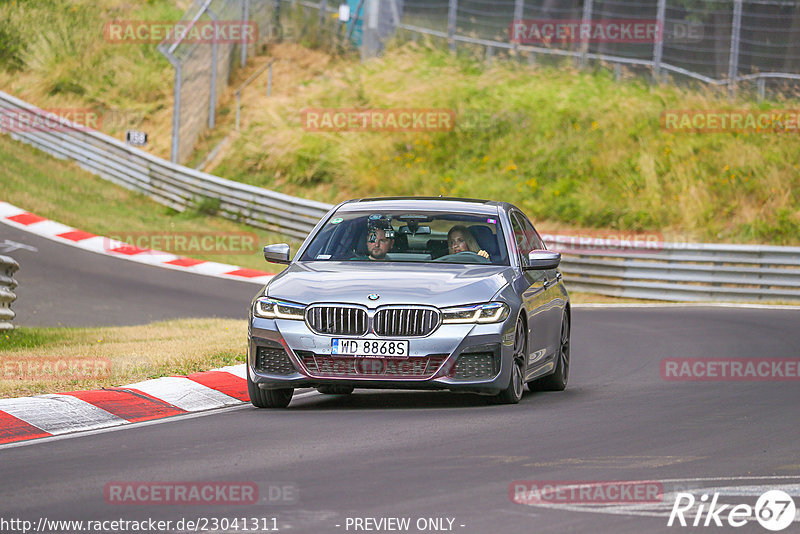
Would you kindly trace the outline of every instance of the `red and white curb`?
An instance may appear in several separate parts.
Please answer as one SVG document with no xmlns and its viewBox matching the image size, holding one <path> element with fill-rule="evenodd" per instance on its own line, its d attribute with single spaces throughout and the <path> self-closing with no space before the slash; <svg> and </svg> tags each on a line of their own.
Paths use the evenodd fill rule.
<svg viewBox="0 0 800 534">
<path fill-rule="evenodd" d="M 192 374 L 186 376 L 170 376 L 112 388 L 5 399 L 0 399 L 0 444 L 4 444 L 71 433 L 94 430 L 208 410 L 239 405 L 249 401 L 246 378 L 246 363 Z"/>
<path fill-rule="evenodd" d="M 219 263 L 183 257 L 170 253 L 134 247 L 124 242 L 114 240 L 79 230 L 39 216 L 0 200 L 0 221 L 18 228 L 58 242 L 105 255 L 161 267 L 210 276 L 249 282 L 265 285 L 275 274 L 263 271 Z"/>
</svg>

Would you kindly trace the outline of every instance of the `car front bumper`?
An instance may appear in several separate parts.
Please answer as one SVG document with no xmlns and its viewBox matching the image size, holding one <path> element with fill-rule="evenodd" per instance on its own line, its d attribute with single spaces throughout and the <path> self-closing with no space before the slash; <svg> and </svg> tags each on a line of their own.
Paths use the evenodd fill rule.
<svg viewBox="0 0 800 534">
<path fill-rule="evenodd" d="M 382 389 L 440 389 L 487 394 L 497 394 L 508 386 L 513 355 L 514 322 L 510 320 L 493 324 L 443 324 L 427 337 L 409 337 L 409 353 L 407 357 L 392 357 L 368 358 L 331 355 L 331 342 L 335 337 L 350 338 L 354 336 L 335 336 L 315 334 L 303 321 L 252 317 L 249 329 L 248 370 L 250 380 L 263 389 L 297 388 L 336 385 Z M 357 338 L 363 340 L 386 340 L 398 338 L 383 338 L 368 334 Z"/>
</svg>

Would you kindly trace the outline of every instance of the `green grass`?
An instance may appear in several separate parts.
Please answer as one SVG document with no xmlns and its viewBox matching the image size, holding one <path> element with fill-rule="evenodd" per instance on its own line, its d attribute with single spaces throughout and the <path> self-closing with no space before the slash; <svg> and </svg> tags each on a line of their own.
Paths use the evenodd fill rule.
<svg viewBox="0 0 800 534">
<path fill-rule="evenodd" d="M 161 156 L 169 155 L 169 124 L 172 107 L 172 87 L 174 71 L 168 60 L 158 51 L 156 44 L 139 44 L 107 42 L 104 35 L 104 24 L 114 20 L 151 21 L 179 20 L 188 2 L 180 0 L 180 8 L 173 0 L 150 0 L 135 2 L 120 0 L 7 0 L 0 2 L 0 75 L 0 89 L 45 109 L 91 109 L 99 118 L 99 129 L 119 139 L 123 138 L 127 129 L 139 129 L 149 133 L 151 141 L 149 149 Z"/>
<path fill-rule="evenodd" d="M 473 47 L 460 46 L 457 56 L 429 43 L 393 46 L 381 58 L 363 63 L 349 53 L 331 59 L 324 50 L 342 51 L 331 34 L 332 20 L 321 31 L 300 9 L 284 11 L 284 35 L 311 48 L 271 45 L 268 53 L 277 59 L 272 98 L 264 96 L 264 77 L 243 92 L 242 128 L 208 170 L 218 175 L 294 195 L 333 203 L 352 197 L 392 195 L 450 195 L 508 200 L 520 206 L 544 229 L 595 228 L 662 233 L 667 240 L 800 244 L 800 146 L 792 134 L 701 134 L 665 132 L 659 125 L 660 114 L 667 109 L 798 108 L 797 100 L 730 103 L 714 89 L 651 85 L 642 77 L 632 77 L 618 84 L 605 69 L 578 71 L 568 62 L 529 67 L 525 62 L 498 58 L 488 68 Z M 102 36 L 103 23 L 112 19 L 175 20 L 187 5 L 158 0 L 139 3 L 111 0 L 99 6 L 89 0 L 26 0 L 0 3 L 0 18 L 10 21 L 0 29 L 0 87 L 43 107 L 78 106 L 141 112 L 153 140 L 149 150 L 160 156 L 168 154 L 172 68 L 153 45 L 106 44 Z M 19 150 L 4 142 L 0 147 L 2 194 L 22 207 L 93 232 L 179 228 L 186 231 L 217 224 L 200 210 L 180 215 L 69 169 L 70 180 L 47 169 L 50 163 L 35 163 L 41 156 Z M 446 108 L 456 111 L 457 125 L 453 132 L 409 133 L 326 133 L 303 131 L 299 112 L 307 107 L 359 108 Z M 230 89 L 223 94 L 218 129 L 202 136 L 192 161 L 199 162 L 217 142 L 231 132 L 234 113 Z M 118 222 L 97 202 L 114 199 L 122 217 Z M 233 77 L 252 73 L 262 57 Z M 236 262 L 262 266 L 260 258 Z M 27 168 L 40 167 L 29 178 Z"/>
<path fill-rule="evenodd" d="M 0 334 L 0 398 L 119 386 L 162 376 L 182 375 L 245 362 L 247 321 L 224 319 L 181 319 L 156 322 L 145 325 L 120 327 L 78 328 L 38 328 L 24 327 Z M 95 372 L 80 372 L 87 367 Z"/>
<path fill-rule="evenodd" d="M 16 75 L 18 83 L 33 82 L 26 90 L 45 96 L 70 95 L 92 105 L 128 108 L 145 106 L 150 112 L 164 103 L 163 97 L 170 95 L 171 69 L 169 63 L 154 45 L 143 46 L 105 42 L 103 31 L 104 24 L 111 20 L 179 20 L 183 12 L 173 2 L 166 0 L 149 0 L 145 2 L 130 3 L 119 0 L 105 0 L 99 3 L 92 0 L 13 0 L 0 3 L 0 19 L 5 20 L 0 32 L 0 42 L 7 45 L 0 48 L 0 66 L 5 76 Z M 15 86 L 15 81 L 6 77 L 5 81 Z"/>
<path fill-rule="evenodd" d="M 251 102 L 244 131 L 225 152 L 212 172 L 233 179 L 331 203 L 352 197 L 390 195 L 443 195 L 501 199 L 516 203 L 541 224 L 661 232 L 678 239 L 785 244 L 800 244 L 800 146 L 793 134 L 670 133 L 660 128 L 659 115 L 666 109 L 794 108 L 797 102 L 733 103 L 710 90 L 655 86 L 638 77 L 617 84 L 608 70 L 578 71 L 569 64 L 531 68 L 519 61 L 498 61 L 490 68 L 467 53 L 455 56 L 434 47 L 406 44 L 366 63 L 342 62 L 321 76 L 304 83 L 294 94 Z M 336 108 L 444 108 L 456 111 L 456 128 L 451 133 L 307 132 L 300 125 L 300 110 L 311 107 Z"/>
<path fill-rule="evenodd" d="M 230 264 L 272 272 L 280 272 L 282 266 L 265 262 L 261 250 L 264 244 L 287 242 L 297 251 L 300 242 L 272 233 L 256 229 L 208 214 L 213 211 L 213 203 L 201 203 L 197 208 L 181 213 L 158 204 L 144 195 L 123 188 L 80 169 L 76 164 L 53 158 L 27 145 L 0 135 L 0 199 L 36 214 L 79 229 L 103 236 L 122 236 L 137 232 L 152 234 L 157 237 L 188 233 L 221 233 L 244 232 L 256 234 L 256 248 L 251 251 L 231 250 L 225 246 L 217 253 L 209 254 L 174 253 L 204 260 Z"/>
<path fill-rule="evenodd" d="M 1 345 L 3 350 L 18 349 L 28 349 L 56 345 L 62 343 L 71 337 L 67 331 L 63 329 L 47 328 L 30 328 L 20 327 L 10 331 L 0 332 L 0 337 Z"/>
</svg>

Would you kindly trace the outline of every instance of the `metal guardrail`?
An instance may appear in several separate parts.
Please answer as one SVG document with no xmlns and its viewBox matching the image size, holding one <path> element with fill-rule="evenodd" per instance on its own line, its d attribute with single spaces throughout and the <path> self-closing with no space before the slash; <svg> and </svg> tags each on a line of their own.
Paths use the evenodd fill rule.
<svg viewBox="0 0 800 534">
<path fill-rule="evenodd" d="M 17 282 L 13 277 L 14 273 L 19 269 L 19 265 L 14 259 L 7 256 L 0 255 L 0 331 L 15 329 L 12 321 L 16 314 L 11 308 L 11 303 L 17 298 L 14 290 L 17 286 Z"/>
<path fill-rule="evenodd" d="M 302 240 L 331 206 L 327 204 L 298 198 L 229 180 L 170 162 L 132 147 L 104 134 L 62 121 L 58 118 L 5 93 L 0 92 L 0 113 L 38 117 L 43 123 L 48 117 L 59 126 L 48 128 L 16 128 L 8 133 L 13 138 L 32 145 L 61 159 L 72 159 L 81 167 L 103 178 L 132 190 L 144 193 L 160 203 L 180 211 L 199 205 L 206 199 L 212 199 L 220 205 L 214 207 L 219 215 L 257 227 L 282 233 Z"/>
<path fill-rule="evenodd" d="M 757 245 L 645 242 L 622 243 L 618 241 L 602 239 L 587 239 L 584 244 L 574 236 L 542 236 L 549 248 L 564 252 L 561 268 L 569 289 L 612 296 L 661 300 L 708 301 L 800 301 L 800 247 L 788 247 Z"/>
<path fill-rule="evenodd" d="M 663 300 L 707 300 L 790 301 L 800 300 L 800 247 L 681 243 L 622 243 L 618 241 L 592 239 L 589 247 L 584 247 L 576 236 L 543 236 L 549 247 L 563 252 L 562 269 L 570 289 L 614 296 Z M 134 148 L 101 133 L 68 124 L 57 129 L 10 132 L 11 136 L 62 159 L 72 159 L 85 169 L 119 185 L 144 193 L 160 203 L 182 211 L 207 198 L 219 201 L 218 213 L 226 217 L 303 240 L 329 208 L 329 204 L 303 199 L 232 181 L 172 163 Z M 47 113 L 0 91 L 0 112 L 24 112 L 45 118 Z"/>
</svg>

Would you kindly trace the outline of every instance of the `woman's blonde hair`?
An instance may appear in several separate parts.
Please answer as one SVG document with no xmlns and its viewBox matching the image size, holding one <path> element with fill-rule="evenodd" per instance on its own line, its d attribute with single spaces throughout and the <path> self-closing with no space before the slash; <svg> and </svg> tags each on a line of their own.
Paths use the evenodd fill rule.
<svg viewBox="0 0 800 534">
<path fill-rule="evenodd" d="M 476 239 L 469 229 L 462 225 L 456 225 L 451 228 L 448 233 L 448 248 L 450 248 L 450 243 L 451 235 L 455 232 L 460 232 L 464 238 L 466 244 L 469 251 L 476 253 L 478 253 L 481 249 Z"/>
</svg>

